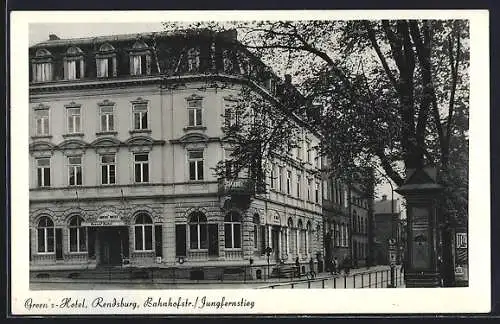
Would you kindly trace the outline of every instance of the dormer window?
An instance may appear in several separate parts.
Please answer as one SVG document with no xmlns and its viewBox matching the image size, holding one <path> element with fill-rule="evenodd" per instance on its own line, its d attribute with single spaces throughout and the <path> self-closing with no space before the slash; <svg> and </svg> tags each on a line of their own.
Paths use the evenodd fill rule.
<svg viewBox="0 0 500 324">
<path fill-rule="evenodd" d="M 149 47 L 142 41 L 138 40 L 133 46 L 130 55 L 130 74 L 133 76 L 143 75 L 147 75 L 151 74 L 151 57 Z"/>
<path fill-rule="evenodd" d="M 33 82 L 42 82 L 51 81 L 53 78 L 53 66 L 52 59 L 53 59 L 52 55 L 48 50 L 44 49 L 38 49 L 35 54 L 35 56 L 32 61 L 32 78 Z"/>
<path fill-rule="evenodd" d="M 80 48 L 76 47 L 70 47 L 67 51 L 64 60 L 64 80 L 73 80 L 80 79 L 84 77 L 84 67 L 83 52 Z"/>
<path fill-rule="evenodd" d="M 195 72 L 199 70 L 200 62 L 200 52 L 198 48 L 190 48 L 187 53 L 187 57 L 188 69 L 189 72 Z"/>
<path fill-rule="evenodd" d="M 117 73 L 116 53 L 114 47 L 108 43 L 106 43 L 100 46 L 99 51 L 96 55 L 97 77 L 100 78 L 116 77 Z"/>
</svg>

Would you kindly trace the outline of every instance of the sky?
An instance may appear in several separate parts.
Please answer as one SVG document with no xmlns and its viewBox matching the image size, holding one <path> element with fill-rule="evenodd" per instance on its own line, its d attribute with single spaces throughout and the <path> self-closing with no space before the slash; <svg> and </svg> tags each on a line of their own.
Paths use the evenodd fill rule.
<svg viewBox="0 0 500 324">
<path fill-rule="evenodd" d="M 29 42 L 30 46 L 40 42 L 48 40 L 50 34 L 54 34 L 63 39 L 68 38 L 90 37 L 121 34 L 130 34 L 148 32 L 158 32 L 163 30 L 162 22 L 152 22 L 148 23 L 87 23 L 83 24 L 79 23 L 44 23 L 30 24 L 29 29 Z M 390 185 L 387 182 L 380 185 L 376 188 L 376 200 L 380 200 L 383 194 L 387 195 L 387 199 L 391 199 L 392 190 Z M 394 191 L 394 200 L 402 197 Z M 397 186 L 393 185 L 394 189 Z"/>
</svg>

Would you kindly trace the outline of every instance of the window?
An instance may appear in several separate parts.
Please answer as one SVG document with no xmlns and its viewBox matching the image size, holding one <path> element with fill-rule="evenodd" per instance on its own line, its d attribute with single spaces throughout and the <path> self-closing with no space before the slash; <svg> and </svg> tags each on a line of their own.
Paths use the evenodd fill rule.
<svg viewBox="0 0 500 324">
<path fill-rule="evenodd" d="M 81 120 L 81 109 L 78 107 L 71 107 L 73 108 L 68 108 L 66 109 L 67 113 L 68 127 L 68 133 L 80 133 L 81 129 L 81 124 L 80 126 Z"/>
<path fill-rule="evenodd" d="M 287 171 L 287 177 L 286 181 L 287 187 L 287 194 L 290 194 L 291 192 L 291 171 Z"/>
<path fill-rule="evenodd" d="M 72 80 L 81 79 L 83 76 L 83 60 L 81 59 L 70 59 L 72 60 L 67 60 L 65 64 L 65 72 L 66 76 L 65 79 L 68 80 Z"/>
<path fill-rule="evenodd" d="M 37 183 L 38 187 L 47 187 L 51 185 L 50 182 L 50 159 L 48 158 L 41 158 L 36 160 L 37 166 Z"/>
<path fill-rule="evenodd" d="M 100 108 L 101 130 L 102 132 L 106 132 L 113 131 L 114 129 L 114 123 L 113 106 L 103 106 L 101 107 Z"/>
<path fill-rule="evenodd" d="M 53 221 L 47 216 L 42 216 L 38 223 L 37 230 L 37 251 L 40 253 L 54 253 L 54 246 L 55 230 Z"/>
<path fill-rule="evenodd" d="M 133 104 L 134 127 L 135 130 L 139 130 L 148 129 L 148 108 L 146 103 L 139 103 L 141 104 L 135 103 L 137 104 Z"/>
<path fill-rule="evenodd" d="M 81 157 L 79 156 L 77 157 L 68 157 L 68 168 L 69 172 L 68 177 L 69 178 L 68 182 L 70 186 L 82 185 L 82 172 Z"/>
<path fill-rule="evenodd" d="M 69 226 L 69 242 L 70 252 L 87 252 L 87 227 L 82 227 L 81 222 L 82 224 L 82 217 L 75 215 L 70 219 Z"/>
<path fill-rule="evenodd" d="M 271 165 L 271 169 L 270 176 L 271 177 L 270 181 L 270 185 L 271 189 L 275 189 L 276 187 L 276 182 L 275 184 L 276 180 L 275 167 L 274 165 Z"/>
<path fill-rule="evenodd" d="M 203 180 L 204 173 L 203 156 L 203 151 L 189 151 L 188 153 L 189 175 L 189 180 L 193 180 L 195 181 L 199 180 Z"/>
<path fill-rule="evenodd" d="M 312 201 L 312 181 L 313 183 L 312 179 L 308 179 L 307 181 L 308 185 L 307 190 L 307 201 Z"/>
<path fill-rule="evenodd" d="M 100 58 L 96 59 L 97 67 L 97 77 L 100 78 L 106 78 L 110 77 L 114 75 L 114 59 L 111 57 L 107 57 L 105 58 Z"/>
<path fill-rule="evenodd" d="M 207 221 L 206 217 L 203 213 L 199 212 L 195 212 L 190 215 L 189 226 L 189 233 L 190 249 L 193 250 L 208 249 L 208 240 Z"/>
<path fill-rule="evenodd" d="M 146 75 L 150 74 L 150 59 L 149 55 L 143 54 L 145 55 L 131 55 L 131 75 L 135 76 Z"/>
<path fill-rule="evenodd" d="M 151 217 L 144 213 L 140 213 L 136 218 L 134 227 L 135 239 L 135 251 L 152 251 L 153 241 L 153 225 Z"/>
<path fill-rule="evenodd" d="M 241 248 L 241 223 L 240 216 L 237 212 L 233 212 L 227 213 L 224 220 L 225 240 L 225 248 Z"/>
<path fill-rule="evenodd" d="M 134 164 L 135 182 L 138 183 L 144 183 L 149 182 L 149 161 L 148 163 L 149 158 L 148 154 L 135 154 L 134 157 Z"/>
<path fill-rule="evenodd" d="M 188 100 L 188 126 L 192 127 L 197 126 L 201 126 L 202 124 L 202 100 Z"/>
<path fill-rule="evenodd" d="M 116 172 L 115 155 L 109 154 L 107 155 L 102 155 L 101 158 L 101 183 L 104 184 L 115 184 L 116 182 Z"/>
<path fill-rule="evenodd" d="M 232 101 L 226 100 L 224 104 L 224 116 L 225 128 L 229 128 L 239 123 L 240 116 L 236 101 Z"/>
<path fill-rule="evenodd" d="M 316 182 L 315 185 L 315 202 L 318 203 L 319 203 L 320 191 L 320 186 L 319 182 Z"/>
<path fill-rule="evenodd" d="M 298 174 L 297 175 L 296 190 L 297 198 L 300 198 L 301 196 L 301 176 L 302 175 Z"/>
<path fill-rule="evenodd" d="M 353 215 L 352 219 L 353 223 L 353 230 L 356 231 L 357 229 L 357 214 L 356 210 L 353 210 Z"/>
<path fill-rule="evenodd" d="M 321 169 L 321 157 L 318 153 L 316 156 L 316 167 L 319 169 Z"/>
<path fill-rule="evenodd" d="M 282 167 L 278 167 L 278 174 L 279 190 L 281 192 L 283 192 L 283 169 Z"/>
<path fill-rule="evenodd" d="M 303 158 L 303 153 L 302 148 L 303 144 L 302 140 L 298 140 L 297 153 L 297 158 L 300 160 L 304 159 Z"/>
<path fill-rule="evenodd" d="M 196 71 L 199 69 L 200 63 L 200 56 L 199 49 L 195 48 L 190 48 L 188 51 L 187 55 L 188 71 L 191 72 Z"/>
<path fill-rule="evenodd" d="M 309 163 L 311 163 L 311 143 L 308 141 L 306 141 L 306 161 Z"/>
<path fill-rule="evenodd" d="M 34 73 L 33 78 L 35 82 L 40 82 L 51 81 L 52 79 L 52 63 L 47 62 L 45 63 L 34 63 L 33 66 Z"/>
<path fill-rule="evenodd" d="M 49 110 L 47 109 L 42 109 L 40 110 L 36 110 L 35 113 L 35 120 L 36 126 L 35 124 L 36 129 L 35 132 L 37 136 L 44 136 L 49 135 Z"/>
<path fill-rule="evenodd" d="M 258 214 L 254 214 L 253 219 L 253 224 L 254 229 L 253 234 L 254 246 L 254 250 L 258 250 L 258 234 L 260 222 L 260 218 Z"/>
</svg>

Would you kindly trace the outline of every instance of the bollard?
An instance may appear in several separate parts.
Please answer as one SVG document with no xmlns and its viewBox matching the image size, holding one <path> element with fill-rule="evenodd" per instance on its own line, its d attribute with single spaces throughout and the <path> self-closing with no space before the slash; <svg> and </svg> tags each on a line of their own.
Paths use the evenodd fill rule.
<svg viewBox="0 0 500 324">
<path fill-rule="evenodd" d="M 325 279 L 323 279 L 322 282 L 322 287 L 324 290 L 325 286 Z"/>
<path fill-rule="evenodd" d="M 377 273 L 378 273 L 376 270 L 375 275 L 375 288 L 379 287 L 378 286 L 378 282 Z"/>
<path fill-rule="evenodd" d="M 369 279 L 368 277 L 369 280 L 368 287 L 371 288 L 371 273 L 369 273 Z"/>
<path fill-rule="evenodd" d="M 308 288 L 311 288 L 311 282 L 312 281 L 308 280 Z"/>
<path fill-rule="evenodd" d="M 353 288 L 356 288 L 356 276 L 357 275 L 353 274 Z"/>
<path fill-rule="evenodd" d="M 364 278 L 362 277 L 364 277 L 362 273 L 361 276 L 361 288 L 364 288 Z"/>
<path fill-rule="evenodd" d="M 293 289 L 294 288 L 294 284 L 292 282 L 291 288 Z"/>
<path fill-rule="evenodd" d="M 347 283 L 347 278 L 344 274 L 344 289 L 346 289 Z"/>
<path fill-rule="evenodd" d="M 336 289 L 336 279 L 338 278 L 334 277 L 333 278 L 333 288 Z"/>
</svg>

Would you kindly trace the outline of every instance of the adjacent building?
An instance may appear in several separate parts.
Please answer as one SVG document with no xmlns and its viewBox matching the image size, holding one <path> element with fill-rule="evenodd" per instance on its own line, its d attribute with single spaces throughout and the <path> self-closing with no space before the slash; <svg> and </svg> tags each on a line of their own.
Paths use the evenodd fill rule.
<svg viewBox="0 0 500 324">
<path fill-rule="evenodd" d="M 255 192 L 254 187 L 244 180 L 230 186 L 213 171 L 219 162 L 227 160 L 232 147 L 224 136 L 224 127 L 233 121 L 231 110 L 239 99 L 242 85 L 250 86 L 270 100 L 279 100 L 281 87 L 288 81 L 281 80 L 237 42 L 235 32 L 215 33 L 206 31 L 173 33 L 155 33 L 64 39 L 51 35 L 49 40 L 30 47 L 29 121 L 30 125 L 30 266 L 32 270 L 57 269 L 85 269 L 111 265 L 183 267 L 187 269 L 213 265 L 248 265 L 251 259 L 254 266 L 267 265 L 266 247 L 272 247 L 271 263 L 300 261 L 305 263 L 323 249 L 322 188 L 320 174 L 321 159 L 314 149 L 319 143 L 318 136 L 304 129 L 299 135 L 301 144 L 286 156 L 276 156 L 270 164 L 266 193 Z M 347 249 L 349 245 L 349 217 L 339 216 L 329 226 L 335 246 Z M 332 186 L 330 197 L 346 211 L 346 190 Z"/>
<path fill-rule="evenodd" d="M 375 242 L 374 249 L 375 247 L 375 262 L 378 264 L 389 264 L 389 240 L 394 239 L 397 248 L 400 248 L 404 238 L 404 233 L 403 222 L 401 222 L 401 207 L 399 199 L 392 200 L 388 200 L 386 195 L 383 195 L 381 200 L 374 202 L 374 225 L 373 230 Z M 401 259 L 401 249 L 398 250 L 398 258 Z"/>
</svg>

